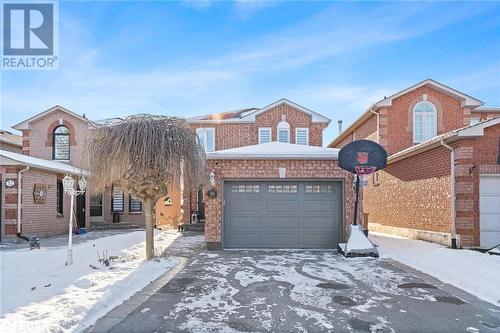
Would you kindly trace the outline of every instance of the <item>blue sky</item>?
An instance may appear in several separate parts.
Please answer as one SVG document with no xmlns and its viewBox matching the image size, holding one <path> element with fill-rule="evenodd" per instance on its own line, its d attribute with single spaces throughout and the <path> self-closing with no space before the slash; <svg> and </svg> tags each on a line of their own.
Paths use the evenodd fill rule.
<svg viewBox="0 0 500 333">
<path fill-rule="evenodd" d="M 500 106 L 500 3 L 458 2 L 259 2 L 255 1 L 237 2 L 188 1 L 178 2 L 61 2 L 59 6 L 60 70 L 47 72 L 3 72 L 1 80 L 1 127 L 5 129 L 57 103 L 94 119 L 145 113 L 191 116 L 249 107 L 262 107 L 284 97 L 331 118 L 333 122 L 325 132 L 325 143 L 337 135 L 337 119 L 343 119 L 345 126 L 355 120 L 371 103 L 427 78 L 432 78 L 484 101 L 488 105 Z"/>
</svg>

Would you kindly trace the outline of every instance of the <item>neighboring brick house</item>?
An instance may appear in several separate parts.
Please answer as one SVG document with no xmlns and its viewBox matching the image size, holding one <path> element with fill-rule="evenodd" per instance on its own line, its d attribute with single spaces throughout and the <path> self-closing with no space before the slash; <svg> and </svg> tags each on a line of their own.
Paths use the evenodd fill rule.
<svg viewBox="0 0 500 333">
<path fill-rule="evenodd" d="M 366 139 L 377 141 L 387 149 L 389 155 L 387 168 L 375 174 L 364 191 L 364 201 L 363 212 L 369 214 L 369 229 L 433 241 L 449 245 L 455 231 L 461 246 L 489 246 L 500 242 L 500 212 L 497 207 L 500 200 L 500 185 L 499 136 L 500 108 L 482 106 L 482 102 L 472 97 L 432 80 L 426 80 L 371 105 L 366 112 L 328 145 L 339 149 L 353 140 Z M 451 149 L 454 155 L 453 168 L 451 162 Z"/>
</svg>

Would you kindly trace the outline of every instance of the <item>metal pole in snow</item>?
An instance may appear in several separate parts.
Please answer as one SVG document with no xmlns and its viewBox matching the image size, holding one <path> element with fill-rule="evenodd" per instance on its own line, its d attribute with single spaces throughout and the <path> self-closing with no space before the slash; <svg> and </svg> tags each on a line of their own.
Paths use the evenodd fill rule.
<svg viewBox="0 0 500 333">
<path fill-rule="evenodd" d="M 354 216 L 353 225 L 357 225 L 358 206 L 358 199 L 360 183 L 359 175 L 356 175 L 356 183 L 355 188 L 356 186 L 355 199 Z"/>
<path fill-rule="evenodd" d="M 72 239 L 73 216 L 75 194 L 71 194 L 70 197 L 70 210 L 69 229 L 68 250 L 67 257 L 67 261 L 66 265 L 72 265 L 73 263 Z"/>
</svg>

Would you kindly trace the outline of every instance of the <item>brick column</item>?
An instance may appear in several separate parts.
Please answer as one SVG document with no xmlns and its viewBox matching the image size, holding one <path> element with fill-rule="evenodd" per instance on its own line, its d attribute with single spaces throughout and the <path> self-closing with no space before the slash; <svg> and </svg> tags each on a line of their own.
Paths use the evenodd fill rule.
<svg viewBox="0 0 500 333">
<path fill-rule="evenodd" d="M 0 232 L 2 236 L 2 240 L 11 240 L 16 238 L 17 208 L 17 173 L 18 169 L 15 167 L 0 167 L 2 192 L 2 211 L 0 212 L 2 215 L 2 223 Z M 15 179 L 16 183 L 14 187 L 10 188 L 6 188 L 5 183 L 6 179 Z"/>
</svg>

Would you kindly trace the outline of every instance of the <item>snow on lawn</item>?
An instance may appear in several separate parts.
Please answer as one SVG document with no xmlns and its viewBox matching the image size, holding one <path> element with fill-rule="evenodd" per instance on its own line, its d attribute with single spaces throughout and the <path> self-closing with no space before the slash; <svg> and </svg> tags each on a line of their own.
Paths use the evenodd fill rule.
<svg viewBox="0 0 500 333">
<path fill-rule="evenodd" d="M 500 274 L 500 256 L 491 255 L 469 250 L 454 250 L 434 243 L 374 233 L 370 233 L 369 239 L 378 246 L 378 250 L 381 258 L 391 258 L 437 278 L 442 281 L 450 284 L 493 304 L 500 306 L 500 289 L 498 285 Z"/>
<path fill-rule="evenodd" d="M 1 252 L 0 297 L 0 332 L 68 332 L 79 331 L 92 324 L 111 309 L 120 304 L 162 274 L 175 266 L 175 259 L 160 259 L 152 261 L 145 261 L 145 231 L 136 231 L 96 239 L 74 245 L 74 265 L 65 267 L 67 247 L 44 248 L 32 251 L 27 250 L 7 251 Z M 180 234 L 171 232 L 156 232 L 155 245 L 158 253 L 169 246 Z M 108 251 L 108 255 L 119 255 L 121 259 L 112 262 L 111 269 L 98 262 L 97 252 Z M 90 268 L 91 264 L 99 269 Z"/>
</svg>

